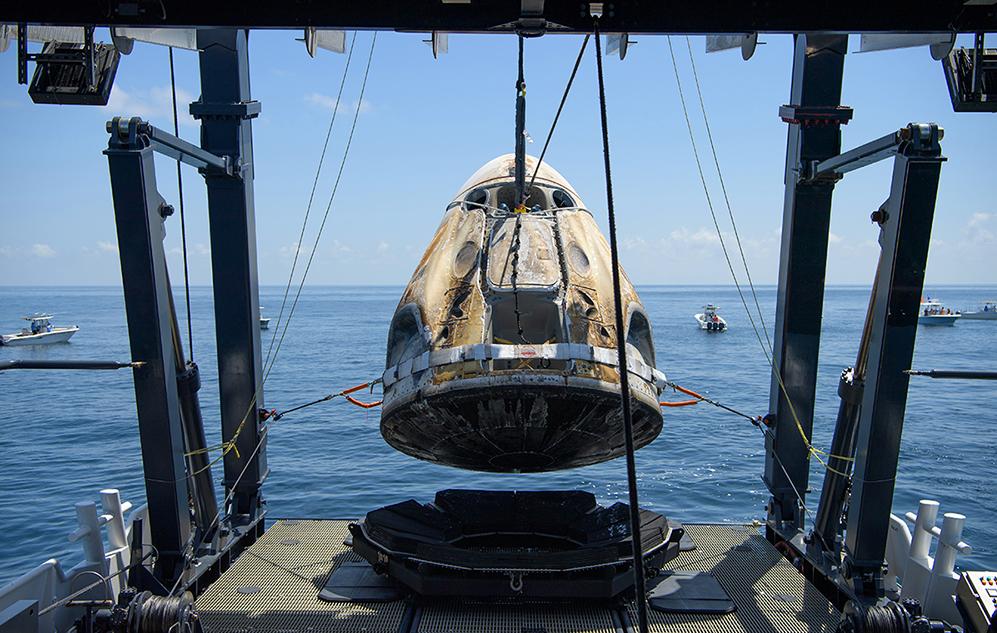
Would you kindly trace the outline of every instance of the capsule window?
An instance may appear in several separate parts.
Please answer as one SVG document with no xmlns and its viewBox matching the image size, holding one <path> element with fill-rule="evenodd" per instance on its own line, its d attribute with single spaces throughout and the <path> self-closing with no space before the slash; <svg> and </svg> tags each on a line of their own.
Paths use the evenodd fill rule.
<svg viewBox="0 0 997 633">
<path fill-rule="evenodd" d="M 650 325 L 645 315 L 640 312 L 634 311 L 631 315 L 627 335 L 627 343 L 634 346 L 640 353 L 645 361 L 648 365 L 655 366 L 655 355 Z"/>
<path fill-rule="evenodd" d="M 511 211 L 517 207 L 516 190 L 515 185 L 506 185 L 499 188 L 497 194 L 498 206 L 506 205 L 506 208 Z M 539 207 L 540 211 L 548 208 L 547 201 L 542 190 L 538 187 L 532 187 L 525 203 L 525 207 L 531 210 L 535 207 Z"/>
<path fill-rule="evenodd" d="M 465 198 L 465 210 L 469 210 L 478 209 L 487 204 L 488 198 L 488 193 L 484 188 L 480 188 L 471 191 Z"/>
<path fill-rule="evenodd" d="M 418 356 L 427 351 L 429 347 L 423 336 L 420 318 L 416 307 L 412 303 L 399 310 L 393 318 L 389 331 L 386 367 L 390 368 L 404 361 Z"/>
<path fill-rule="evenodd" d="M 571 208 L 576 206 L 575 202 L 571 196 L 565 191 L 560 189 L 557 189 L 552 192 L 552 200 L 555 208 Z"/>
</svg>

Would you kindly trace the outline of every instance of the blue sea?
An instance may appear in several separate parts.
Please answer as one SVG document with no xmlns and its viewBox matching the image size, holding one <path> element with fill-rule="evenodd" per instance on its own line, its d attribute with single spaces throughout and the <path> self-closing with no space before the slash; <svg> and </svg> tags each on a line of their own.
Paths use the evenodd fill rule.
<svg viewBox="0 0 997 633">
<path fill-rule="evenodd" d="M 4 535 L 0 542 L 0 584 L 10 580 L 51 556 L 75 563 L 82 555 L 65 537 L 75 528 L 74 502 L 97 499 L 100 488 L 117 487 L 125 499 L 141 504 L 144 493 L 131 371 L 0 371 L 0 482 L 0 511 Z M 378 434 L 379 413 L 336 400 L 289 415 L 273 426 L 267 455 L 272 471 L 264 489 L 271 517 L 358 517 L 371 508 L 410 498 L 429 500 L 436 490 L 449 487 L 590 490 L 604 503 L 627 498 L 623 459 L 585 468 L 538 475 L 502 475 L 475 473 L 421 462 L 392 450 Z M 997 497 L 993 483 L 997 472 L 997 416 L 993 413 L 997 383 L 912 378 L 893 511 L 915 510 L 918 498 L 938 499 L 942 510 L 968 515 L 965 537 L 974 552 L 960 561 L 961 568 L 997 569 Z M 744 522 L 764 518 L 763 443 L 760 431 L 742 419 L 703 404 L 665 411 L 665 429 L 655 442 L 637 453 L 641 504 L 685 522 Z M 650 286 L 639 289 L 654 328 L 658 367 L 676 382 L 752 415 L 767 413 L 770 371 L 733 287 Z M 401 287 L 306 287 L 265 389 L 266 407 L 284 409 L 377 377 L 383 369 L 387 328 Z M 0 360 L 19 358 L 130 360 L 122 292 L 118 287 L 12 288 L 0 288 L 0 332 L 16 331 L 22 315 L 42 309 L 57 314 L 56 324 L 78 324 L 82 330 L 68 344 L 30 348 L 0 348 Z M 840 370 L 854 362 L 868 298 L 867 287 L 831 287 L 826 294 L 814 442 L 820 448 L 829 446 L 838 403 L 836 388 Z M 963 321 L 952 327 L 919 327 L 914 367 L 997 370 L 997 322 Z M 209 287 L 192 288 L 193 354 L 202 371 L 201 399 L 209 444 L 220 442 L 212 297 Z M 925 289 L 953 308 L 966 309 L 997 294 L 997 288 L 956 286 Z M 731 329 L 720 336 L 698 330 L 692 316 L 706 301 L 719 303 Z M 276 318 L 284 288 L 264 287 L 260 299 L 267 315 Z M 776 288 L 761 287 L 758 295 L 771 332 Z M 822 476 L 814 462 L 807 505 L 816 509 Z M 176 299 L 181 325 L 186 319 L 182 294 Z M 265 351 L 275 330 L 263 331 Z"/>
</svg>

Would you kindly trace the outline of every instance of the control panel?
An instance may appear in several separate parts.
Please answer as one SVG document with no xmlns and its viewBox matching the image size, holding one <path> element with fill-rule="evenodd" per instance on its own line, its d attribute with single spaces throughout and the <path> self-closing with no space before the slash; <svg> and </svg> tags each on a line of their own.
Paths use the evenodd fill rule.
<svg viewBox="0 0 997 633">
<path fill-rule="evenodd" d="M 961 574 L 957 590 L 957 597 L 961 609 L 967 618 L 975 633 L 985 633 L 997 631 L 997 571 L 968 571 Z"/>
</svg>

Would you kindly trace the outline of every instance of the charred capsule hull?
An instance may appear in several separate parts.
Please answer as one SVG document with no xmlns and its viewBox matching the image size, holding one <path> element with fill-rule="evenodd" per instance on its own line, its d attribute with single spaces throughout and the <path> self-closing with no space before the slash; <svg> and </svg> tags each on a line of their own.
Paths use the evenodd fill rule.
<svg viewBox="0 0 997 633">
<path fill-rule="evenodd" d="M 502 472 L 533 472 L 571 468 L 606 461 L 624 454 L 611 261 L 608 244 L 572 187 L 551 167 L 541 164 L 525 205 L 517 205 L 512 155 L 490 161 L 468 181 L 455 198 L 401 298 L 389 331 L 381 426 L 382 435 L 391 446 L 417 458 L 467 469 Z M 621 286 L 636 447 L 644 446 L 658 436 L 663 422 L 657 402 L 663 375 L 656 369 L 649 321 L 637 295 L 625 274 L 621 274 Z M 526 173 L 533 173 L 537 163 L 528 156 Z"/>
<path fill-rule="evenodd" d="M 515 379 L 485 378 L 467 380 L 462 384 L 428 389 L 384 411 L 381 424 L 382 434 L 391 447 L 417 458 L 472 470 L 499 472 L 538 472 L 590 465 L 617 457 L 625 451 L 619 388 L 589 380 L 566 381 L 559 375 L 548 384 L 535 380 L 527 382 Z M 651 442 L 662 430 L 662 418 L 657 403 L 645 398 L 634 398 L 632 416 L 636 449 Z"/>
</svg>

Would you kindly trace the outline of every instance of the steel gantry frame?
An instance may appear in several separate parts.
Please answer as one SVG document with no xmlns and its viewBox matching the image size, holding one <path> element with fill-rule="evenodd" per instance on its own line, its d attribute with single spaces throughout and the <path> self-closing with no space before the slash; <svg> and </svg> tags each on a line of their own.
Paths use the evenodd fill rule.
<svg viewBox="0 0 997 633">
<path fill-rule="evenodd" d="M 786 190 L 773 359 L 764 479 L 770 490 L 767 530 L 770 540 L 787 543 L 807 574 L 840 606 L 849 598 L 870 605 L 883 596 L 882 574 L 897 466 L 911 361 L 942 157 L 939 142 L 943 133 L 935 124 L 913 124 L 845 153 L 840 153 L 840 127 L 851 118 L 852 110 L 839 104 L 847 35 L 800 34 L 796 39 L 791 103 L 779 111 L 790 127 L 787 147 Z M 880 227 L 881 252 L 856 366 L 843 372 L 839 393 L 842 402 L 830 451 L 823 454 L 811 444 L 832 195 L 835 184 L 845 173 L 893 156 L 894 162 L 890 196 L 871 216 Z M 812 461 L 828 466 L 814 528 L 805 533 L 804 514 Z"/>
<path fill-rule="evenodd" d="M 259 414 L 264 405 L 260 340 L 253 182 L 251 119 L 260 112 L 259 103 L 250 99 L 247 31 L 232 29 L 198 29 L 202 97 L 190 106 L 191 114 L 201 121 L 201 148 L 139 120 L 118 118 L 109 123 L 108 156 L 132 357 L 136 363 L 135 388 L 153 546 L 160 552 L 154 573 L 161 586 L 193 583 L 209 570 L 219 571 L 223 555 L 249 545 L 262 528 L 264 504 L 260 489 L 266 474 L 266 447 Z M 225 507 L 218 511 L 205 452 L 203 426 L 196 398 L 197 368 L 183 360 L 164 251 L 165 221 L 174 211 L 157 191 L 154 158 L 156 152 L 193 166 L 203 174 L 207 187 L 223 445 L 233 447 L 224 454 Z M 198 558 L 201 565 L 188 564 Z"/>
<path fill-rule="evenodd" d="M 941 157 L 937 127 L 914 124 L 890 138 L 841 154 L 840 126 L 850 119 L 852 110 L 839 104 L 847 35 L 809 33 L 796 35 L 791 103 L 779 112 L 789 125 L 783 227 L 764 478 L 772 494 L 768 512 L 768 537 L 790 544 L 829 583 L 848 596 L 877 598 L 906 394 L 909 365 Z M 225 456 L 226 520 L 236 533 L 251 533 L 261 524 L 261 485 L 267 474 L 266 452 L 257 411 L 264 407 L 259 334 L 251 120 L 261 111 L 249 91 L 247 31 L 231 28 L 198 29 L 202 95 L 190 112 L 202 122 L 201 149 L 137 121 L 116 122 L 108 150 L 133 354 L 143 365 L 136 370 L 136 390 L 150 505 L 157 529 L 153 542 L 164 555 L 162 578 L 174 574 L 192 540 L 184 460 L 184 431 L 176 395 L 176 372 L 171 370 L 169 287 L 162 255 L 162 199 L 156 191 L 151 151 L 157 150 L 200 168 L 208 191 L 223 438 L 239 448 Z M 883 252 L 862 345 L 867 369 L 858 384 L 841 391 L 848 411 L 840 416 L 833 452 L 845 453 L 841 469 L 848 470 L 856 458 L 844 541 L 842 537 L 848 480 L 831 477 L 822 497 L 817 548 L 807 546 L 803 512 L 808 487 L 831 200 L 835 183 L 844 172 L 890 155 L 896 157 L 891 198 L 880 211 Z M 334 25 L 371 27 L 361 19 L 348 16 Z M 995 19 L 992 11 L 972 18 L 985 29 Z M 618 8 L 618 20 L 631 20 L 624 3 Z M 474 20 L 490 19 L 486 10 Z M 438 27 L 462 27 L 443 21 Z"/>
</svg>

